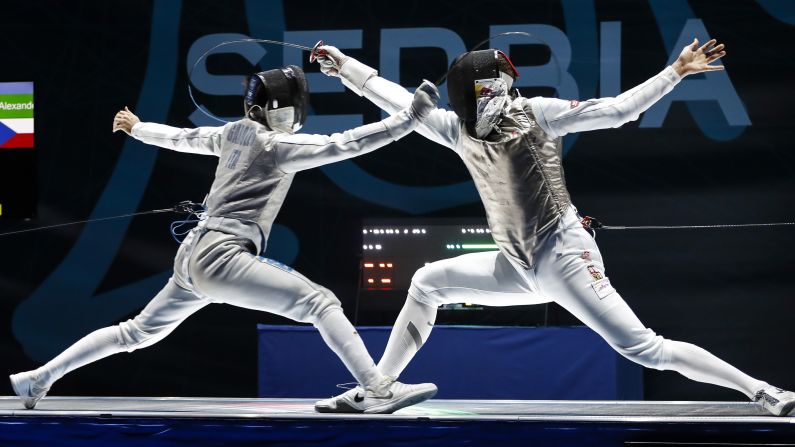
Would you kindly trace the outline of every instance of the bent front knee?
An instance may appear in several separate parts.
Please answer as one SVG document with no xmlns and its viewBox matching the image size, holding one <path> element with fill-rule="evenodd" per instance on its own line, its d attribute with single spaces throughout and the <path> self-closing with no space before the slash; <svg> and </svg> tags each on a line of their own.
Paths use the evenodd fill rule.
<svg viewBox="0 0 795 447">
<path fill-rule="evenodd" d="M 294 310 L 293 315 L 288 315 L 288 317 L 300 322 L 315 324 L 328 312 L 334 309 L 341 309 L 341 303 L 337 297 L 329 290 L 325 288 L 320 288 L 312 291 L 301 300 Z"/>
<path fill-rule="evenodd" d="M 408 292 L 409 298 L 432 307 L 437 307 L 445 303 L 438 291 L 439 287 L 437 286 L 439 274 L 439 269 L 435 268 L 433 264 L 429 264 L 417 270 L 413 276 Z"/>
</svg>

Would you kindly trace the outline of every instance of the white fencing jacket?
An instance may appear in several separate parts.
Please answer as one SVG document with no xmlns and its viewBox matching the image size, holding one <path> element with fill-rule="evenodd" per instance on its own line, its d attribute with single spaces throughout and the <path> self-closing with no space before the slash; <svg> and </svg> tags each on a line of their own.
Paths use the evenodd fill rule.
<svg viewBox="0 0 795 447">
<path fill-rule="evenodd" d="M 482 140 L 470 135 L 463 121 L 453 112 L 442 109 L 435 110 L 417 127 L 417 132 L 433 141 L 452 149 L 462 158 L 474 181 L 485 208 L 493 238 L 502 251 L 512 260 L 526 269 L 533 267 L 533 253 L 571 204 L 563 173 L 561 137 L 569 133 L 617 127 L 636 119 L 678 83 L 681 77 L 669 66 L 646 82 L 618 96 L 581 101 L 539 97 L 515 99 L 507 104 L 502 119 L 497 125 L 499 129 Z M 350 57 L 339 70 L 342 83 L 358 94 L 365 97 L 389 113 L 395 113 L 410 104 L 413 95 L 399 85 L 377 76 L 377 71 Z"/>
<path fill-rule="evenodd" d="M 257 254 L 263 252 L 273 223 L 296 172 L 328 164 L 368 153 L 402 137 L 411 132 L 417 124 L 406 109 L 384 120 L 330 135 L 290 134 L 269 130 L 266 126 L 249 119 L 231 122 L 221 127 L 177 128 L 155 123 L 138 123 L 132 129 L 131 136 L 145 143 L 177 151 L 220 157 L 215 178 L 206 202 L 206 217 L 200 224 L 206 228 L 225 232 L 249 239 L 256 245 Z"/>
</svg>

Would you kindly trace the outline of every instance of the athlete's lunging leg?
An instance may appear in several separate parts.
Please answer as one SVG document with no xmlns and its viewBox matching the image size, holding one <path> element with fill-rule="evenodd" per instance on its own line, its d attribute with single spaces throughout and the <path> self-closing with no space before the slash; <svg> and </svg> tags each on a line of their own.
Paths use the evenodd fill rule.
<svg viewBox="0 0 795 447">
<path fill-rule="evenodd" d="M 539 251 L 534 271 L 542 292 L 549 296 L 600 335 L 618 352 L 627 358 L 646 367 L 662 370 L 673 370 L 693 380 L 735 389 L 750 398 L 768 385 L 764 382 L 751 377 L 705 350 L 693 344 L 670 340 L 656 334 L 642 323 L 611 284 L 606 274 L 602 256 L 593 238 L 582 226 L 575 211 L 571 208 L 562 218 L 559 228 Z"/>
</svg>

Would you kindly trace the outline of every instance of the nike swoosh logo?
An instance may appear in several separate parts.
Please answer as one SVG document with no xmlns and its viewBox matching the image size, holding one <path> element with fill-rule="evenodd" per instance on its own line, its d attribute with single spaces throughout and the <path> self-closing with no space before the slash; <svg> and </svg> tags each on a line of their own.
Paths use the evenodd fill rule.
<svg viewBox="0 0 795 447">
<path fill-rule="evenodd" d="M 372 396 L 373 399 L 378 399 L 387 400 L 392 399 L 394 395 L 392 391 L 389 391 L 387 395 L 381 396 Z M 362 402 L 365 398 L 357 393 L 354 398 L 354 402 L 358 403 Z"/>
</svg>

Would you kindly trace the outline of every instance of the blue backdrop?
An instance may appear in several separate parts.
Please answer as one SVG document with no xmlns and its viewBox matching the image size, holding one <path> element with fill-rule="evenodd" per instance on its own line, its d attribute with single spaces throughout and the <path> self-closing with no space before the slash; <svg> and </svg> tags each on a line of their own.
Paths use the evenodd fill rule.
<svg viewBox="0 0 795 447">
<path fill-rule="evenodd" d="M 585 327 L 503 327 L 437 326 L 429 339 L 399 378 L 405 383 L 433 382 L 440 388 L 436 398 L 463 399 L 607 400 L 624 399 L 642 399 L 642 368 L 617 354 L 593 331 Z M 327 397 L 336 384 L 351 382 L 351 376 L 313 327 L 302 326 L 258 325 L 259 353 L 259 397 Z M 383 352 L 391 327 L 358 327 L 358 331 L 376 362 Z"/>
</svg>

